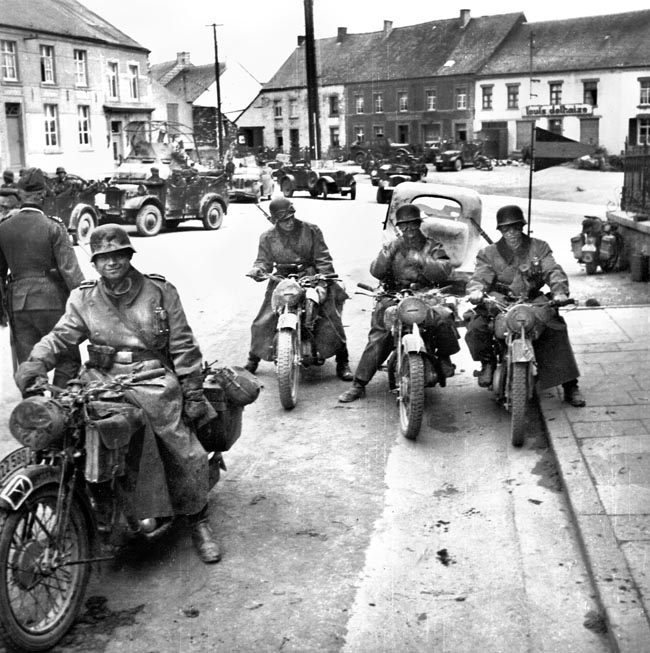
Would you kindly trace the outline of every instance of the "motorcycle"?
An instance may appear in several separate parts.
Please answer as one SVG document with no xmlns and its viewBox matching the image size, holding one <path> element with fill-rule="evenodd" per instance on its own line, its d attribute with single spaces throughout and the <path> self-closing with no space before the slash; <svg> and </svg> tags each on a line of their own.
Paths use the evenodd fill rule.
<svg viewBox="0 0 650 653">
<path fill-rule="evenodd" d="M 437 386 L 446 387 L 446 377 L 432 348 L 432 339 L 427 337 L 427 329 L 435 326 L 441 320 L 453 314 L 454 322 L 458 322 L 457 298 L 446 293 L 451 287 L 422 290 L 414 287 L 397 291 L 389 291 L 384 288 L 376 289 L 360 282 L 357 286 L 371 293 L 377 302 L 387 300 L 389 304 L 384 312 L 384 324 L 393 336 L 394 348 L 387 361 L 387 367 L 390 390 L 395 393 L 399 409 L 400 431 L 405 438 L 412 440 L 416 439 L 420 431 L 424 413 L 425 399 L 425 388 Z"/>
<path fill-rule="evenodd" d="M 475 153 L 473 160 L 475 169 L 479 170 L 484 169 L 489 171 L 493 170 L 492 160 L 488 157 L 479 153 Z"/>
<path fill-rule="evenodd" d="M 582 225 L 582 232 L 571 238 L 572 253 L 578 262 L 585 265 L 586 274 L 591 275 L 595 274 L 599 266 L 605 272 L 610 272 L 616 268 L 623 249 L 623 239 L 618 230 L 618 225 L 604 221 L 600 218 L 595 216 L 585 216 Z"/>
<path fill-rule="evenodd" d="M 319 354 L 317 343 L 316 325 L 321 305 L 325 301 L 328 286 L 340 280 L 337 274 L 321 274 L 300 276 L 300 265 L 283 264 L 276 269 L 276 274 L 263 274 L 260 279 L 270 279 L 279 283 L 273 290 L 271 302 L 272 309 L 278 316 L 274 349 L 274 353 L 280 402 L 285 409 L 292 409 L 297 405 L 300 370 L 311 366 L 322 366 L 326 359 Z"/>
<path fill-rule="evenodd" d="M 49 651 L 70 629 L 82 609 L 92 564 L 114 558 L 117 550 L 127 543 L 147 543 L 160 537 L 172 527 L 173 519 L 137 519 L 120 481 L 126 472 L 127 451 L 132 440 L 145 424 L 142 410 L 125 399 L 125 390 L 164 375 L 164 368 L 114 377 L 109 381 L 70 381 L 64 390 L 50 385 L 36 387 L 12 411 L 9 423 L 10 432 L 23 446 L 0 461 L 0 638 L 11 647 L 26 651 Z M 243 406 L 256 398 L 259 390 L 233 368 L 215 368 L 207 364 L 203 371 L 203 390 L 217 412 L 217 418 L 194 430 L 209 456 L 209 487 L 213 488 L 225 466 L 221 453 L 228 450 L 240 436 Z"/>
<path fill-rule="evenodd" d="M 527 425 L 525 414 L 528 403 L 534 396 L 537 371 L 537 366 L 533 344 L 540 336 L 546 326 L 540 312 L 553 310 L 557 307 L 576 303 L 573 298 L 561 303 L 541 295 L 535 299 L 515 298 L 503 295 L 496 296 L 485 294 L 482 303 L 487 312 L 493 316 L 493 357 L 497 363 L 490 389 L 495 392 L 497 402 L 501 403 L 511 415 L 510 434 L 512 445 L 519 448 L 524 444 Z"/>
</svg>

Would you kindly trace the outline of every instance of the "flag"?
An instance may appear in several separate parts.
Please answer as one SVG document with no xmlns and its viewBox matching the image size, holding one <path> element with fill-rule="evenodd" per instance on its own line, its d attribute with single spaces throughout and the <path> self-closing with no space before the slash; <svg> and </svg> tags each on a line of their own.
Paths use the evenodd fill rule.
<svg viewBox="0 0 650 653">
<path fill-rule="evenodd" d="M 550 167 L 588 155 L 594 154 L 595 150 L 597 146 L 581 143 L 541 128 L 535 126 L 535 138 L 533 154 L 533 171 L 540 171 Z"/>
</svg>

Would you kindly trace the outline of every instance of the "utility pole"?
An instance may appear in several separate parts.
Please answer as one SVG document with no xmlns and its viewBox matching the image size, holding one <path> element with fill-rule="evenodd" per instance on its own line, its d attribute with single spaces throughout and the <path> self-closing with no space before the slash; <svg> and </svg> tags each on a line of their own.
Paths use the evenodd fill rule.
<svg viewBox="0 0 650 653">
<path fill-rule="evenodd" d="M 216 86 L 217 96 L 217 143 L 218 147 L 219 161 L 223 163 L 223 129 L 221 105 L 220 74 L 220 67 L 218 53 L 217 35 L 216 28 L 223 25 L 212 23 L 213 33 L 214 49 Z"/>
<path fill-rule="evenodd" d="M 531 122 L 530 160 L 528 199 L 528 216 L 527 233 L 530 237 L 531 229 L 532 197 L 533 174 L 535 165 L 535 147 L 536 125 L 536 120 L 534 117 Z M 534 36 L 533 30 L 531 28 L 529 38 L 529 59 L 530 81 L 529 98 L 538 97 L 533 92 L 533 83 L 538 80 L 533 79 Z"/>
<path fill-rule="evenodd" d="M 313 16 L 313 0 L 304 0 L 305 26 L 305 41 L 308 117 L 310 153 L 313 159 L 321 159 L 320 125 L 319 112 L 317 69 L 315 47 Z"/>
</svg>

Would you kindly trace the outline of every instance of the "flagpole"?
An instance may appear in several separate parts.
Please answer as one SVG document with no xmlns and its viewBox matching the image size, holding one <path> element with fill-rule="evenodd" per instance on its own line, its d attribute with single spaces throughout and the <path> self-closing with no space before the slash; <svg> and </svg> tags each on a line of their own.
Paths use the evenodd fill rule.
<svg viewBox="0 0 650 653">
<path fill-rule="evenodd" d="M 527 233 L 530 237 L 531 229 L 531 219 L 532 197 L 532 184 L 535 159 L 535 128 L 536 122 L 533 118 L 531 122 L 531 134 L 530 157 L 529 179 L 528 200 L 528 220 Z"/>
</svg>

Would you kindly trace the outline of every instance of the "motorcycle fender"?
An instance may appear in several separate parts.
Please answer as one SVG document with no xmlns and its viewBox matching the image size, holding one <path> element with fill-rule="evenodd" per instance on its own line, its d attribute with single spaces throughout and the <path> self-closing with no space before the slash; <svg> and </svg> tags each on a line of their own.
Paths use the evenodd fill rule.
<svg viewBox="0 0 650 653">
<path fill-rule="evenodd" d="M 425 349 L 424 344 L 421 337 L 417 334 L 413 333 L 407 333 L 402 338 L 402 346 L 405 352 L 410 353 L 424 353 Z"/>
<path fill-rule="evenodd" d="M 512 341 L 511 360 L 513 363 L 530 362 L 534 362 L 535 358 L 532 344 L 533 343 L 527 340 L 517 339 Z"/>
<path fill-rule="evenodd" d="M 597 251 L 596 246 L 592 243 L 586 243 L 582 248 L 582 259 L 585 263 L 594 261 L 596 257 Z"/>
<path fill-rule="evenodd" d="M 29 465 L 18 470 L 6 479 L 0 489 L 0 509 L 8 511 L 17 511 L 23 504 L 36 490 L 45 485 L 54 483 L 58 484 L 61 471 L 59 467 L 46 466 L 40 465 Z"/>
<path fill-rule="evenodd" d="M 286 329 L 297 330 L 298 326 L 298 315 L 295 313 L 287 312 L 281 314 L 278 319 L 277 329 L 279 330 Z"/>
</svg>

